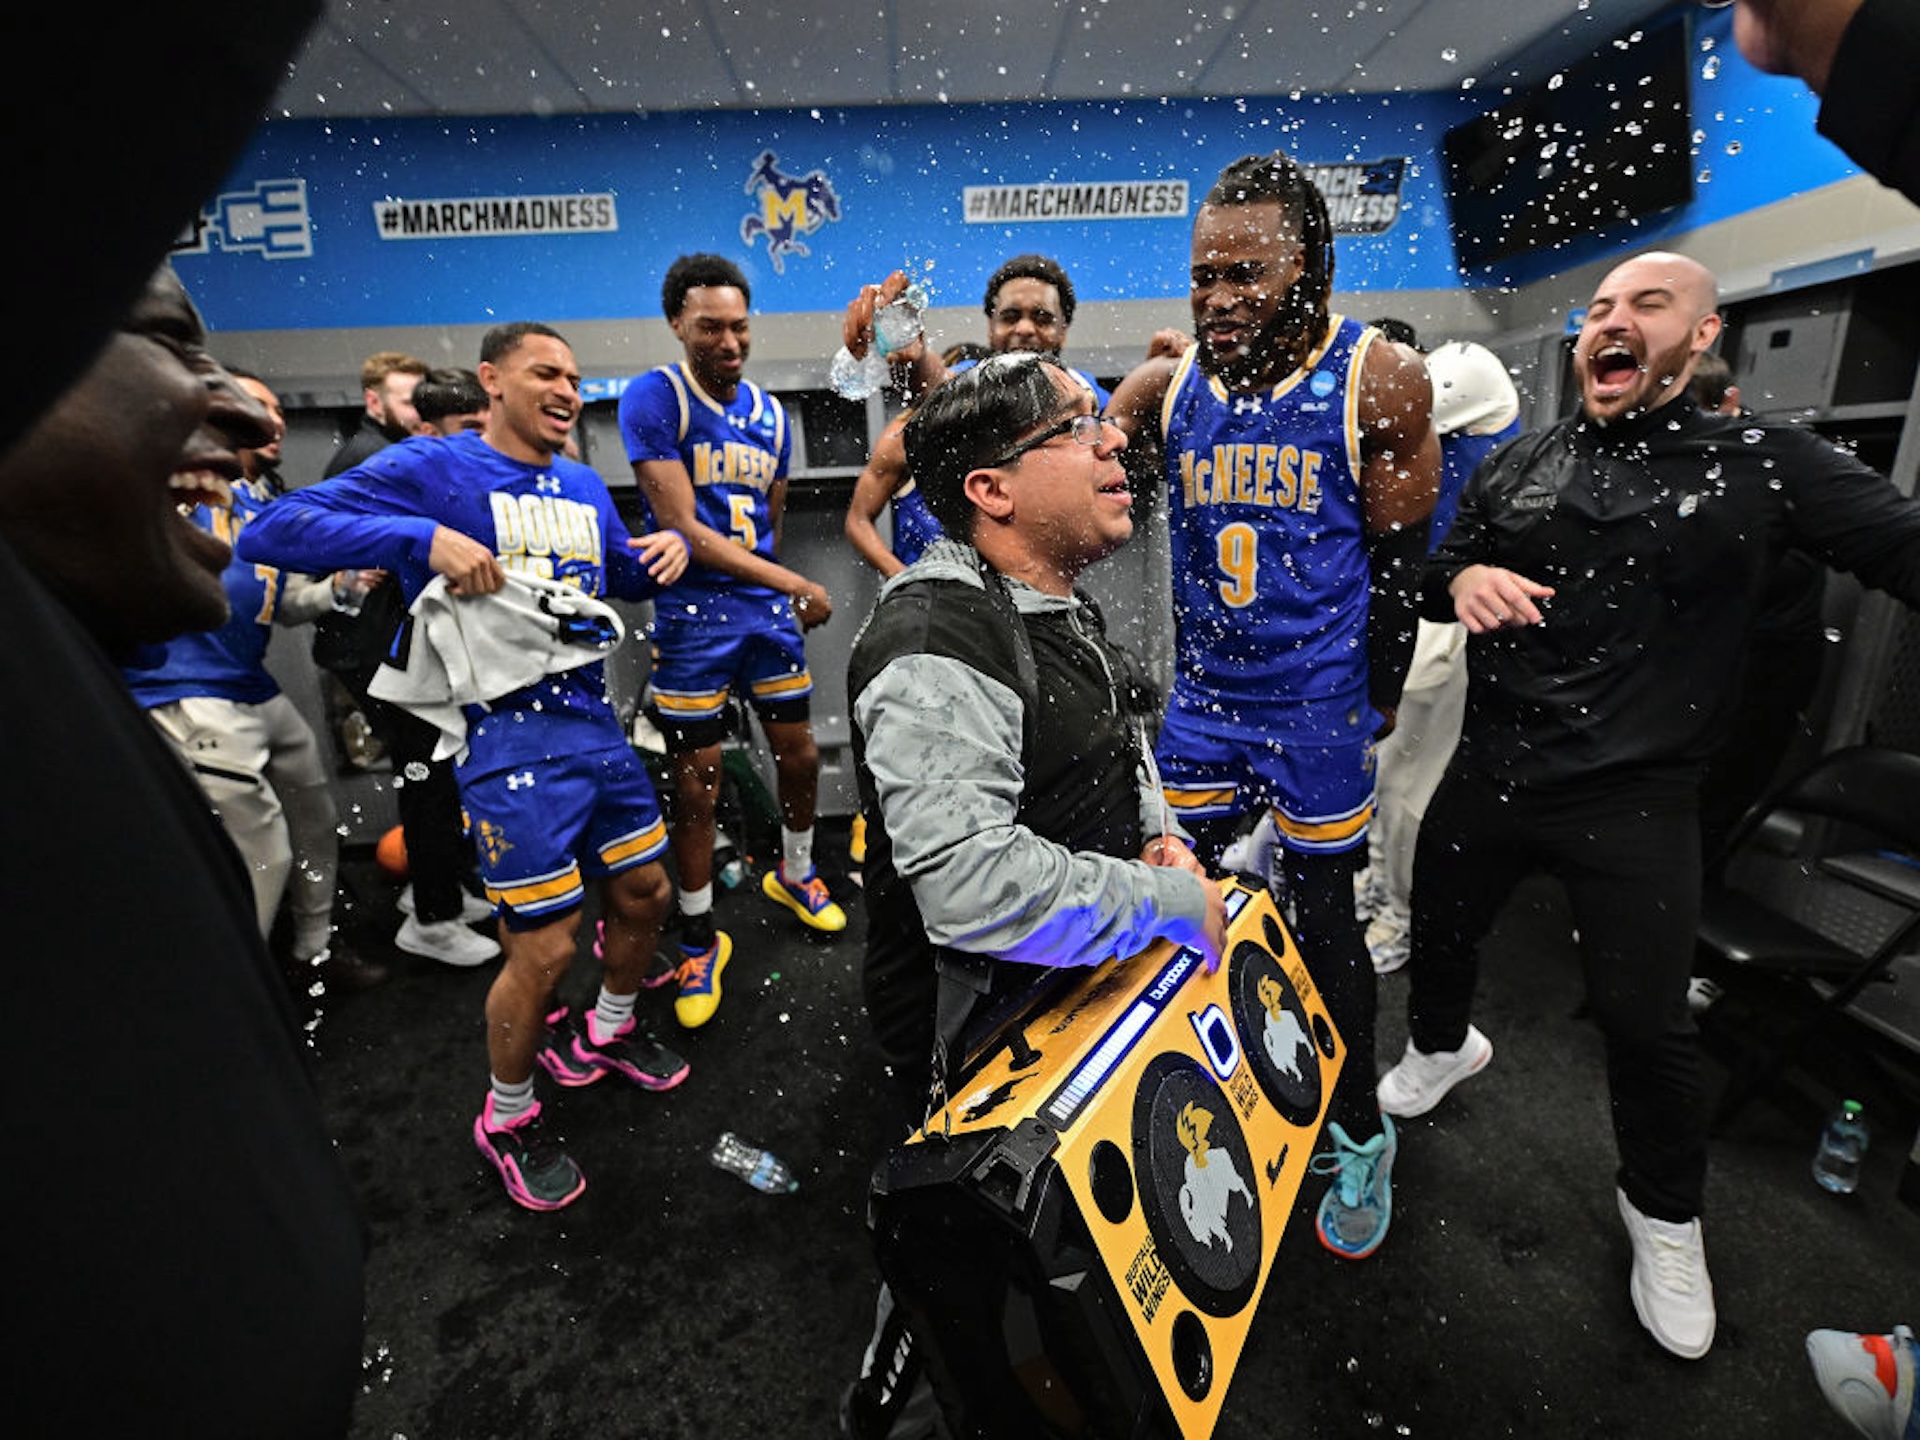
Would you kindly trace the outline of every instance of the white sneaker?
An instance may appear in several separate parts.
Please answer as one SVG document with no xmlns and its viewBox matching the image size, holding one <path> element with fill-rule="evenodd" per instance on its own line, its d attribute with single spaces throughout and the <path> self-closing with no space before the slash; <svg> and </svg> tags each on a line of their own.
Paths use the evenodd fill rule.
<svg viewBox="0 0 1920 1440">
<path fill-rule="evenodd" d="M 400 950 L 457 967 L 474 967 L 492 960 L 501 953 L 498 942 L 473 932 L 460 920 L 426 923 L 409 914 L 395 935 L 395 944 Z"/>
<path fill-rule="evenodd" d="M 460 924 L 476 924 L 492 920 L 494 916 L 494 907 L 483 899 L 472 895 L 462 890 L 462 908 L 459 920 Z M 411 917 L 417 914 L 413 885 L 407 884 L 400 893 L 396 904 L 402 913 Z"/>
<path fill-rule="evenodd" d="M 1406 916 L 1396 913 L 1390 906 L 1379 911 L 1368 925 L 1365 938 L 1375 973 L 1381 975 L 1392 973 L 1406 964 L 1410 954 L 1409 922 Z"/>
<path fill-rule="evenodd" d="M 1483 1069 L 1489 1063 L 1493 1050 L 1489 1039 L 1471 1024 L 1459 1050 L 1424 1054 L 1409 1040 L 1402 1060 L 1380 1078 L 1377 1088 L 1378 1107 L 1385 1113 L 1404 1118 L 1428 1113 L 1456 1084 Z"/>
<path fill-rule="evenodd" d="M 1369 865 L 1355 874 L 1354 883 L 1356 917 L 1364 924 L 1370 922 L 1384 911 L 1388 904 L 1384 874 L 1384 866 Z"/>
<path fill-rule="evenodd" d="M 1222 852 L 1220 864 L 1223 871 L 1252 876 L 1265 883 L 1270 877 L 1274 855 L 1279 843 L 1277 827 L 1269 811 L 1245 834 L 1228 845 Z"/>
<path fill-rule="evenodd" d="M 1914 1420 L 1916 1399 L 1916 1347 L 1911 1328 L 1900 1324 L 1889 1334 L 1868 1334 L 1828 1329 L 1814 1330 L 1806 1336 L 1806 1348 L 1819 1389 L 1832 1408 L 1868 1440 L 1902 1440 L 1911 1432 L 1920 1432 Z"/>
<path fill-rule="evenodd" d="M 1711 1284 L 1705 1260 L 1702 1227 L 1698 1219 L 1683 1223 L 1661 1221 L 1639 1213 L 1622 1191 L 1617 1191 L 1618 1205 L 1632 1244 L 1633 1257 L 1629 1292 L 1638 1318 L 1661 1346 L 1680 1358 L 1697 1359 L 1707 1354 L 1715 1334 L 1716 1317 Z"/>
</svg>

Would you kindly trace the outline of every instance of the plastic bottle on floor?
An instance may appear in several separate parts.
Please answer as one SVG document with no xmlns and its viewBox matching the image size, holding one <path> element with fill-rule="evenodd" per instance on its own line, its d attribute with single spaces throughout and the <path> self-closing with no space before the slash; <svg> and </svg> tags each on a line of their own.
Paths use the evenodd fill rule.
<svg viewBox="0 0 1920 1440">
<path fill-rule="evenodd" d="M 770 1194 L 785 1194 L 797 1191 L 798 1182 L 783 1162 L 770 1152 L 751 1145 L 729 1131 L 721 1135 L 710 1152 L 709 1158 L 714 1165 L 737 1175 L 758 1190 Z"/>
<path fill-rule="evenodd" d="M 1863 1161 L 1869 1142 L 1869 1131 L 1859 1102 L 1847 1099 L 1833 1112 L 1822 1133 L 1812 1164 L 1813 1176 L 1825 1190 L 1841 1194 L 1852 1193 L 1858 1185 Z"/>
</svg>

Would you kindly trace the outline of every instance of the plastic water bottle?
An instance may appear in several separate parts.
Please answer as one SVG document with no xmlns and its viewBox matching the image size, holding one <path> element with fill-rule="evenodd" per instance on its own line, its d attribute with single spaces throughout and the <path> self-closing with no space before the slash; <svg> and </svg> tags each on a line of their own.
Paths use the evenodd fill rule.
<svg viewBox="0 0 1920 1440">
<path fill-rule="evenodd" d="M 751 1145 L 730 1132 L 724 1132 L 710 1151 L 709 1159 L 716 1166 L 739 1176 L 756 1189 L 769 1194 L 788 1194 L 798 1190 L 798 1182 L 784 1163 L 769 1151 Z"/>
<path fill-rule="evenodd" d="M 912 344 L 923 333 L 922 316 L 928 302 L 927 291 L 916 282 L 911 284 L 893 301 L 877 310 L 873 319 L 874 338 L 865 358 L 856 359 L 845 346 L 839 347 L 830 364 L 829 385 L 836 393 L 849 400 L 865 399 L 883 389 L 890 381 L 890 368 L 885 357 Z"/>
<path fill-rule="evenodd" d="M 835 393 L 848 400 L 863 400 L 881 390 L 889 380 L 890 368 L 876 346 L 870 347 L 865 358 L 857 359 L 843 345 L 836 353 L 830 365 L 828 384 Z"/>
<path fill-rule="evenodd" d="M 1822 1133 L 1812 1164 L 1813 1176 L 1825 1190 L 1841 1194 L 1852 1193 L 1857 1187 L 1864 1157 L 1869 1143 L 1869 1133 L 1860 1102 L 1845 1100 L 1831 1115 Z"/>
<path fill-rule="evenodd" d="M 365 573 L 359 570 L 347 570 L 336 573 L 333 585 L 333 607 L 336 612 L 349 616 L 359 616 L 370 589 Z"/>
<path fill-rule="evenodd" d="M 723 889 L 730 890 L 736 889 L 747 877 L 748 869 L 747 864 L 725 832 L 716 830 L 713 854 L 713 872 L 715 878 Z"/>
</svg>

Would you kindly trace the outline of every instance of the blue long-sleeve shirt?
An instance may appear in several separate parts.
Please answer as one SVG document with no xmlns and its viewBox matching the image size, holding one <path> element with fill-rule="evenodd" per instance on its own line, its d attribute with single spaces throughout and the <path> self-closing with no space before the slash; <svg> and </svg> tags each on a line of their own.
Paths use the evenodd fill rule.
<svg viewBox="0 0 1920 1440">
<path fill-rule="evenodd" d="M 375 567 L 392 573 L 409 605 L 434 576 L 428 561 L 434 532 L 441 524 L 490 546 L 503 568 L 562 581 L 592 595 L 644 600 L 658 592 L 603 482 L 593 469 L 560 456 L 541 466 L 515 460 L 471 432 L 451 437 L 411 439 L 386 448 L 337 477 L 283 496 L 240 533 L 235 552 L 243 559 L 311 572 Z M 600 745 L 608 725 L 619 735 L 601 664 L 593 664 L 548 677 L 469 715 L 469 772 L 482 773 Z"/>
</svg>

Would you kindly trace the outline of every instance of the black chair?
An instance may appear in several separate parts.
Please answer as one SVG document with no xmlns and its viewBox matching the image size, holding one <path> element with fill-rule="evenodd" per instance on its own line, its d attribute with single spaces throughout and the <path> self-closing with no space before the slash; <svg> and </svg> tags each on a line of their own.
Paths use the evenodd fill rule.
<svg viewBox="0 0 1920 1440">
<path fill-rule="evenodd" d="M 1801 991 L 1806 1004 L 1784 1035 L 1735 1071 L 1716 1109 L 1715 1124 L 1721 1126 L 1794 1063 L 1810 1041 L 1872 983 L 1892 980 L 1894 962 L 1920 940 L 1920 755 L 1871 744 L 1833 750 L 1781 785 L 1748 811 L 1709 865 L 1697 938 L 1696 974 L 1762 971 Z"/>
</svg>

